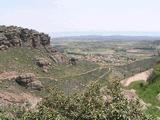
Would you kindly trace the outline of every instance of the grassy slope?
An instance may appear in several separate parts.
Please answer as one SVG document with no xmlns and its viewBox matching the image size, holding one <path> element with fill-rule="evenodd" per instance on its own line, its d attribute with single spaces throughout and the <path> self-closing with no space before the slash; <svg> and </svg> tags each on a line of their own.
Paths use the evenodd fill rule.
<svg viewBox="0 0 160 120">
<path fill-rule="evenodd" d="M 35 71 L 33 72 L 40 75 L 41 73 L 42 75 L 42 71 L 40 70 L 39 69 L 37 65 L 35 65 L 33 61 L 36 56 L 40 56 L 40 57 L 42 56 L 38 50 L 32 50 L 25 48 L 24 49 L 20 48 L 12 48 L 7 51 L 1 51 L 0 54 L 0 70 L 1 72 L 5 71 L 9 71 L 26 72 L 31 72 Z"/>
<path fill-rule="evenodd" d="M 48 73 L 44 73 L 36 64 L 35 66 L 34 59 L 36 57 L 42 57 L 47 58 L 47 56 L 46 55 L 41 53 L 41 51 L 35 49 L 21 48 L 12 48 L 7 51 L 3 52 L 0 52 L 0 72 L 7 71 L 16 71 L 21 73 L 26 72 L 30 72 L 34 73 L 38 77 L 43 77 L 38 79 L 47 87 L 48 86 L 54 87 L 56 86 L 61 90 L 62 90 L 67 94 L 74 92 L 72 91 L 80 90 L 84 90 L 85 86 L 90 82 L 92 81 L 99 80 L 103 83 L 106 82 L 106 78 L 107 78 L 109 73 L 108 72 L 108 68 L 106 68 L 100 69 L 98 65 L 96 64 L 83 61 L 79 61 L 77 65 L 76 66 L 66 65 L 55 65 L 52 61 L 52 63 L 54 67 L 51 68 Z M 155 107 L 155 105 L 160 105 L 157 101 L 153 101 L 155 100 L 155 94 L 160 86 L 160 80 L 158 81 L 157 79 L 157 83 L 153 83 L 152 85 L 146 87 L 145 90 L 139 87 L 139 83 L 134 83 L 129 87 L 137 89 L 137 93 L 147 102 L 152 103 L 153 105 L 149 111 L 146 112 L 148 112 L 156 115 L 160 114 L 158 110 Z M 31 91 L 24 88 L 12 81 L 3 81 L 5 82 L 0 82 L 0 90 L 7 90 L 9 86 L 14 86 L 18 89 L 23 90 L 21 91 L 31 92 Z M 31 93 L 34 94 L 44 96 L 46 95 L 46 91 L 44 90 L 40 92 L 39 91 L 33 92 Z M 99 68 L 98 69 L 92 72 L 86 74 L 80 75 L 78 74 L 84 73 L 91 70 L 97 68 Z M 104 76 L 101 79 L 100 76 Z M 159 67 L 156 68 L 160 68 L 160 65 Z M 106 72 L 107 74 L 105 75 Z M 149 97 L 148 95 L 149 92 Z"/>
<path fill-rule="evenodd" d="M 147 103 L 151 103 L 152 105 L 148 111 L 146 111 L 154 115 L 159 115 L 160 117 L 160 110 L 155 107 L 158 106 L 160 107 L 160 101 L 157 100 L 156 97 L 158 94 L 159 92 L 160 94 L 160 64 L 158 65 L 156 65 L 154 69 L 155 73 L 155 77 L 153 78 L 154 82 L 150 84 L 146 83 L 144 83 L 141 81 L 136 82 L 132 83 L 129 87 L 131 90 L 131 88 L 135 89 L 140 98 L 141 98 Z M 139 84 L 143 83 L 144 85 L 142 86 Z"/>
<path fill-rule="evenodd" d="M 104 77 L 103 75 L 103 78 L 98 78 L 109 71 L 108 70 L 107 68 L 102 68 L 104 69 L 98 69 L 92 72 L 86 74 L 80 75 L 76 75 L 72 77 L 71 76 L 60 79 L 57 81 L 50 79 L 41 80 L 43 83 L 44 84 L 47 86 L 47 85 L 52 86 L 57 86 L 58 89 L 59 87 L 59 89 L 64 91 L 67 94 L 74 92 L 72 91 L 80 90 L 84 90 L 85 86 L 89 84 L 89 83 L 97 80 L 106 81 L 107 75 L 108 75 L 107 73 Z"/>
<path fill-rule="evenodd" d="M 12 48 L 7 51 L 0 52 L 0 72 L 7 71 L 16 71 L 20 73 L 29 72 L 36 74 L 36 75 L 42 82 L 45 86 L 56 86 L 61 90 L 65 91 L 66 93 L 71 92 L 76 89 L 83 89 L 85 85 L 92 81 L 96 80 L 97 78 L 109 70 L 107 68 L 101 69 L 100 68 L 99 70 L 99 65 L 92 63 L 83 61 L 79 61 L 76 66 L 68 65 L 60 64 L 62 65 L 55 64 L 51 60 L 52 66 L 48 72 L 49 73 L 44 73 L 34 62 L 34 58 L 36 57 L 40 57 L 47 58 L 47 55 L 43 54 L 39 50 L 35 49 L 23 48 Z M 10 86 L 15 86 L 20 89 L 24 91 L 29 91 L 22 87 L 21 87 L 14 82 L 6 81 L 2 82 L 4 83 L 0 83 L 1 90 L 6 89 Z M 78 75 L 94 69 L 97 68 L 98 68 L 98 69 L 92 72 L 86 74 Z M 46 95 L 45 91 L 40 91 L 42 92 L 36 92 L 36 94 L 41 95 Z M 104 76 L 102 79 L 107 76 Z"/>
</svg>

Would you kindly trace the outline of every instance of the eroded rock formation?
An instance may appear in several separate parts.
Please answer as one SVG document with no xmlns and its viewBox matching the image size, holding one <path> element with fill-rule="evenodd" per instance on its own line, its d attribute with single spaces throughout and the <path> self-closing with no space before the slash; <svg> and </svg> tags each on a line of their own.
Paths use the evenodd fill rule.
<svg viewBox="0 0 160 120">
<path fill-rule="evenodd" d="M 36 58 L 35 61 L 38 66 L 43 69 L 44 72 L 47 72 L 49 68 L 51 65 L 51 64 L 47 59 L 43 58 Z"/>
<path fill-rule="evenodd" d="M 15 46 L 30 47 L 37 48 L 41 46 L 46 46 L 50 45 L 50 39 L 49 35 L 42 33 L 40 33 L 34 30 L 30 29 L 23 28 L 14 26 L 10 26 L 8 27 L 4 26 L 0 26 L 0 49 L 3 50 L 7 49 L 9 47 Z"/>
<path fill-rule="evenodd" d="M 51 59 L 55 62 L 58 63 L 67 63 L 68 61 L 67 57 L 63 54 L 59 52 L 54 48 L 51 46 L 50 41 L 51 39 L 49 35 L 48 34 L 40 33 L 38 31 L 30 29 L 20 27 L 12 26 L 0 26 L 0 51 L 6 50 L 11 47 L 23 47 L 36 48 L 41 50 Z"/>
<path fill-rule="evenodd" d="M 22 74 L 18 76 L 17 75 L 17 79 L 16 77 L 15 80 L 18 84 L 27 88 L 27 89 L 38 90 L 40 91 L 43 87 L 43 86 L 40 81 L 36 79 L 36 76 L 32 73 L 24 73 Z"/>
</svg>

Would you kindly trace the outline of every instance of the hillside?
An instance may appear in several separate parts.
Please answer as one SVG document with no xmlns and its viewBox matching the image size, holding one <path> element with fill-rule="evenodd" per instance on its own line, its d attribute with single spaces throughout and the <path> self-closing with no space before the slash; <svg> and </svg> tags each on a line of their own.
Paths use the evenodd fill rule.
<svg viewBox="0 0 160 120">
<path fill-rule="evenodd" d="M 86 85 L 90 82 L 107 77 L 108 68 L 103 68 L 98 65 L 97 64 L 85 61 L 77 61 L 75 65 L 69 64 L 70 58 L 66 57 L 63 53 L 58 52 L 55 48 L 50 45 L 50 38 L 47 34 L 41 33 L 36 31 L 13 26 L 5 27 L 7 26 L 0 26 L 0 85 L 0 99 L 1 103 L 0 106 L 16 105 L 25 104 L 28 102 L 31 104 L 31 107 L 35 106 L 40 99 L 47 95 L 47 90 L 48 86 L 53 87 L 53 86 L 63 91 L 68 95 L 75 91 L 79 90 L 83 90 Z M 19 93 L 21 96 L 23 97 L 19 97 Z M 4 98 L 3 96 L 7 96 Z"/>
<path fill-rule="evenodd" d="M 65 118 L 64 120 L 70 120 L 74 119 L 81 120 L 104 119 L 104 117 L 112 119 L 116 119 L 120 117 L 120 119 L 130 119 L 135 118 L 139 120 L 144 119 L 148 119 L 148 115 L 145 115 L 143 110 L 138 107 L 144 104 L 137 104 L 135 100 L 130 97 L 130 91 L 123 90 L 119 83 L 118 78 L 122 79 L 126 73 L 126 77 L 131 76 L 131 74 L 138 73 L 137 69 L 140 67 L 142 71 L 151 67 L 159 59 L 156 57 L 145 60 L 146 59 L 121 66 L 112 67 L 104 64 L 100 64 L 92 61 L 80 59 L 68 56 L 64 53 L 59 52 L 55 47 L 51 45 L 51 38 L 46 34 L 37 32 L 37 31 L 14 26 L 5 27 L 7 26 L 0 26 L 0 120 L 11 118 L 14 120 L 28 120 L 32 119 L 45 120 L 51 119 L 55 120 Z M 148 64 L 149 65 L 144 67 L 142 63 Z M 118 72 L 121 75 L 116 76 Z M 81 114 L 84 113 L 84 116 Z M 42 118 L 38 117 L 42 116 Z"/>
</svg>

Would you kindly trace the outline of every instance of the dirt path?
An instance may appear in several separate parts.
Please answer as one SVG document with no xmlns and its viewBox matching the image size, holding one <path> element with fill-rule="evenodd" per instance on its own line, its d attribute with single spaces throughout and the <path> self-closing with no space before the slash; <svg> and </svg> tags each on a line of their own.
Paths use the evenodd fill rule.
<svg viewBox="0 0 160 120">
<path fill-rule="evenodd" d="M 13 79 L 17 77 L 18 73 L 14 71 L 10 71 L 12 72 L 6 72 L 0 73 L 0 80 L 9 80 Z"/>
<path fill-rule="evenodd" d="M 70 77 L 76 77 L 88 74 L 97 70 L 100 69 L 107 68 L 105 67 L 97 67 L 99 68 L 95 68 L 93 69 L 79 74 L 71 76 L 68 76 L 60 78 L 46 77 L 36 77 L 38 80 L 38 78 L 43 79 L 43 78 L 46 79 L 47 78 L 48 79 L 55 80 L 59 81 L 58 80 Z M 104 77 L 105 75 L 109 73 L 111 69 L 109 68 L 108 67 L 108 72 L 105 73 L 98 77 L 98 79 L 100 79 Z"/>
<path fill-rule="evenodd" d="M 110 73 L 111 69 L 112 68 L 108 68 L 108 72 L 106 72 L 100 76 L 99 75 L 98 80 L 103 78 L 105 76 Z"/>
<path fill-rule="evenodd" d="M 153 71 L 153 69 L 149 69 L 149 70 L 139 73 L 131 77 L 125 79 L 121 81 L 122 86 L 127 87 L 128 86 L 133 82 L 143 80 L 143 81 L 147 81 L 148 77 L 149 78 Z"/>
<path fill-rule="evenodd" d="M 80 74 L 74 75 L 77 76 L 86 75 L 87 74 L 95 71 L 99 69 L 103 69 L 102 68 L 98 68 L 100 67 L 93 69 Z"/>
<path fill-rule="evenodd" d="M 62 77 L 60 78 L 46 77 L 35 77 L 38 78 L 45 78 L 53 80 L 51 79 L 55 80 L 53 79 L 57 80 L 66 78 L 71 77 L 78 77 L 79 76 L 88 74 L 95 71 L 99 69 L 103 69 L 99 67 L 94 69 L 93 69 L 82 73 L 71 76 Z"/>
</svg>

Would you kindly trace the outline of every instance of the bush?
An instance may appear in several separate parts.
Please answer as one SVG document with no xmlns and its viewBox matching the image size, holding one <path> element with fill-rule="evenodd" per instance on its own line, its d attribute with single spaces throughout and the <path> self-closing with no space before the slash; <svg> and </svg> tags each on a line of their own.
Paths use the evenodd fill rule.
<svg viewBox="0 0 160 120">
<path fill-rule="evenodd" d="M 50 94 L 41 104 L 36 112 L 28 112 L 24 114 L 23 113 L 22 120 L 151 120 L 151 118 L 150 118 L 143 113 L 140 108 L 142 108 L 141 107 L 138 101 L 129 101 L 125 99 L 121 93 L 119 82 L 114 82 L 113 84 L 109 86 L 107 93 L 112 97 L 112 101 L 110 103 L 104 100 L 100 90 L 100 85 L 94 84 L 93 84 L 89 87 L 87 89 L 84 93 L 77 93 L 73 95 L 68 97 L 61 93 L 55 89 L 49 89 L 48 91 Z"/>
</svg>

